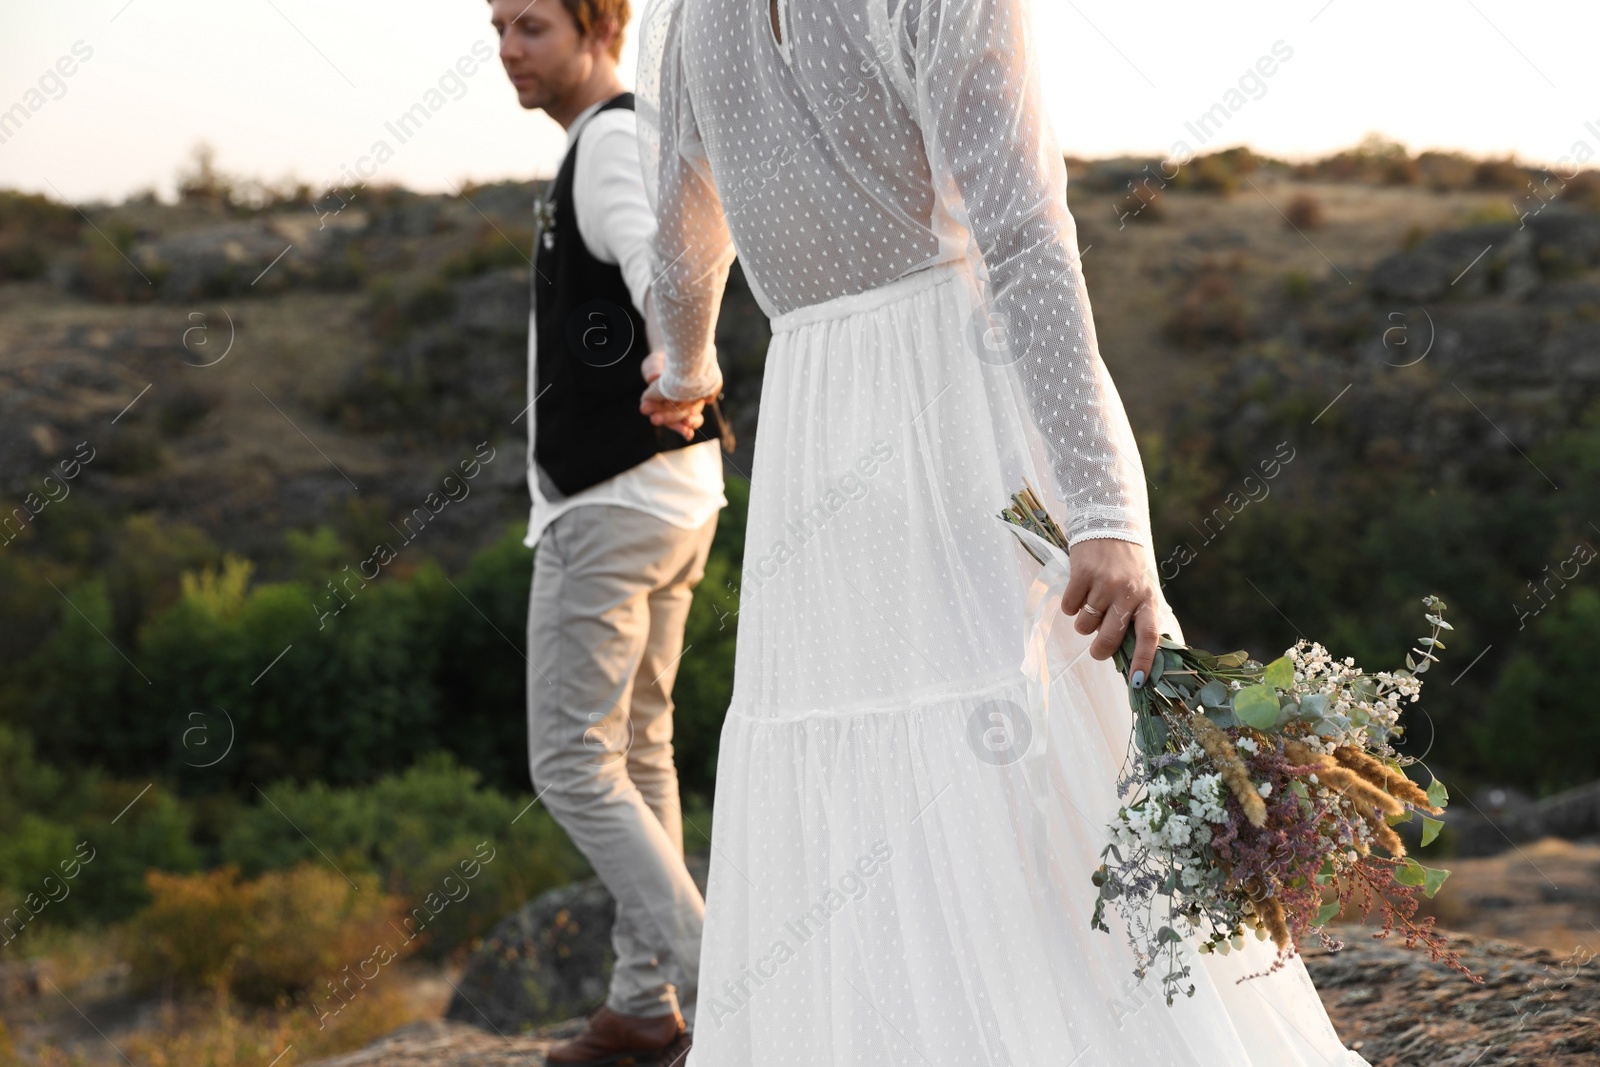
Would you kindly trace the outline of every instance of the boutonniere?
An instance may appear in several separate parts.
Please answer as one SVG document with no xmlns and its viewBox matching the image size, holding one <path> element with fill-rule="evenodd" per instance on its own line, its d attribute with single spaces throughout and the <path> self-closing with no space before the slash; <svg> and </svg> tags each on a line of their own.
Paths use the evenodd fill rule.
<svg viewBox="0 0 1600 1067">
<path fill-rule="evenodd" d="M 548 249 L 553 245 L 554 236 L 553 231 L 555 223 L 555 205 L 552 201 L 541 199 L 535 202 L 533 210 L 536 225 L 544 246 Z"/>
</svg>

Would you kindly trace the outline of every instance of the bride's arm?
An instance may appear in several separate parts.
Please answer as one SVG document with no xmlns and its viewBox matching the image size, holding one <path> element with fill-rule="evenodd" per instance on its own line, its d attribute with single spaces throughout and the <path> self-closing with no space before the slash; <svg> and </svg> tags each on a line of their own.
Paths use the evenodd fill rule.
<svg viewBox="0 0 1600 1067">
<path fill-rule="evenodd" d="M 638 75 L 635 89 L 641 159 L 647 195 L 656 214 L 655 259 L 650 298 L 665 346 L 665 369 L 653 388 L 669 400 L 688 401 L 716 396 L 723 384 L 714 343 L 715 324 L 735 251 L 683 82 L 680 61 L 681 0 L 653 0 L 641 18 Z"/>
<path fill-rule="evenodd" d="M 1131 625 L 1138 637 L 1129 668 L 1131 684 L 1141 687 L 1154 659 L 1159 611 L 1141 459 L 1119 397 L 1100 356 L 1077 246 L 1075 224 L 1065 202 L 1065 164 L 1042 108 L 1037 59 L 1031 40 L 1031 14 L 1024 0 L 905 0 L 919 121 L 935 179 L 941 188 L 953 185 L 987 270 L 989 311 L 1007 328 L 1007 350 L 1050 458 L 1053 487 L 1069 509 L 1063 525 L 1073 551 L 1071 576 L 1061 604 L 1079 634 L 1097 633 L 1088 650 L 1095 659 L 1110 658 Z"/>
<path fill-rule="evenodd" d="M 988 308 L 1006 334 L 1030 412 L 1048 450 L 1056 495 L 1070 507 L 1063 525 L 1071 543 L 1105 536 L 1150 545 L 1148 506 L 1142 464 L 1123 406 L 1101 358 L 1079 257 L 1075 222 L 1067 206 L 1065 164 L 1042 105 L 1030 10 L 1023 0 L 907 0 L 906 20 L 921 129 L 935 176 L 960 192 L 967 223 L 982 253 L 989 279 Z"/>
</svg>

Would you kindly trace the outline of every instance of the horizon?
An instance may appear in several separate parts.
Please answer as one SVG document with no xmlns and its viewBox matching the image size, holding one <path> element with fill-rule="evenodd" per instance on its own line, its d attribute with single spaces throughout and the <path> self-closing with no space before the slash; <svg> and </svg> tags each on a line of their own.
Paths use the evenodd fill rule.
<svg viewBox="0 0 1600 1067">
<path fill-rule="evenodd" d="M 213 146 L 219 172 L 278 186 L 334 187 L 382 140 L 393 153 L 371 180 L 427 193 L 552 176 L 565 145 L 565 131 L 542 114 L 522 111 L 500 68 L 485 3 L 439 5 L 397 0 L 378 21 L 354 4 L 320 8 L 304 0 L 221 6 L 190 0 L 98 0 L 72 9 L 33 7 L 0 13 L 0 187 L 77 202 L 117 203 L 151 190 L 169 202 L 199 143 Z M 1526 29 L 1508 2 L 1431 2 L 1385 13 L 1380 37 L 1355 3 L 1321 0 L 1285 8 L 1252 0 L 1218 13 L 1169 4 L 1152 33 L 1148 11 L 1034 1 L 1035 39 L 1047 107 L 1063 154 L 1087 159 L 1174 158 L 1240 146 L 1293 163 L 1331 155 L 1375 133 L 1415 154 L 1434 149 L 1552 168 L 1590 165 L 1600 154 L 1600 110 L 1584 112 L 1584 103 L 1600 99 L 1600 70 L 1584 56 L 1583 41 L 1600 38 L 1600 8 L 1565 2 L 1547 22 L 1561 31 Z M 633 85 L 637 2 L 618 74 Z M 395 137 L 395 123 L 421 105 L 425 118 Z M 1073 62 L 1060 62 L 1062 42 L 1071 42 Z"/>
</svg>

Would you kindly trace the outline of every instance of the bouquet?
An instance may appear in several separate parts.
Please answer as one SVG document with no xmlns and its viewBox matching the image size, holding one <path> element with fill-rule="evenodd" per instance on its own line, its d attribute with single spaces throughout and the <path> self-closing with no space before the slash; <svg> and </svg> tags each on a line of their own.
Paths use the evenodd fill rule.
<svg viewBox="0 0 1600 1067">
<path fill-rule="evenodd" d="M 1420 815 L 1423 846 L 1437 837 L 1448 793 L 1436 778 L 1424 789 L 1403 771 L 1409 761 L 1393 748 L 1403 704 L 1420 699 L 1421 677 L 1442 647 L 1445 605 L 1437 596 L 1422 597 L 1431 630 L 1406 657 L 1406 670 L 1368 673 L 1305 638 L 1265 665 L 1239 650 L 1219 656 L 1162 636 L 1144 687 L 1130 689 L 1133 749 L 1116 786 L 1121 802 L 1092 883 L 1099 890 L 1091 926 L 1109 933 L 1104 910 L 1109 903 L 1121 915 L 1137 960 L 1137 978 L 1159 967 L 1166 1002 L 1195 992 L 1181 946 L 1194 941 L 1201 954 L 1242 949 L 1246 935 L 1272 940 L 1278 951 L 1266 974 L 1281 967 L 1310 936 L 1329 949 L 1343 947 L 1325 926 L 1352 905 L 1366 918 L 1376 907 L 1384 920 L 1379 939 L 1401 929 L 1406 947 L 1425 946 L 1434 959 L 1474 979 L 1427 917 L 1416 917 L 1420 896 L 1433 897 L 1448 875 L 1409 858 L 1395 826 Z M 1066 550 L 1066 537 L 1027 487 L 999 517 Z M 1126 676 L 1136 642 L 1131 626 L 1113 660 Z M 1030 554 L 1045 563 L 1038 550 L 1019 534 Z"/>
</svg>

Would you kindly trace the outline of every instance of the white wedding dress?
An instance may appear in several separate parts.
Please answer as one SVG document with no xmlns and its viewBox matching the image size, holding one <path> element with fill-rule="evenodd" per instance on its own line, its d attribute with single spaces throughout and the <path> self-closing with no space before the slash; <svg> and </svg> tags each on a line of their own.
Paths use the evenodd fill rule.
<svg viewBox="0 0 1600 1067">
<path fill-rule="evenodd" d="M 1023 0 L 780 0 L 780 44 L 765 0 L 653 0 L 642 17 L 637 105 L 647 187 L 658 212 L 656 301 L 669 354 L 662 390 L 678 398 L 707 395 L 720 385 L 712 334 L 734 249 L 774 332 L 765 367 L 746 536 L 733 697 L 721 736 L 692 1067 L 1286 1067 L 1366 1063 L 1341 1045 L 1299 960 L 1270 977 L 1236 982 L 1271 962 L 1271 944 L 1254 941 L 1227 958 L 1193 956 L 1195 994 L 1166 1006 L 1154 980 L 1138 985 L 1124 939 L 1090 930 L 1096 868 L 1131 728 L 1126 687 L 1112 663 L 1092 659 L 1033 562 L 995 515 L 1028 480 L 1075 542 L 1104 535 L 1139 542 L 1155 573 L 1142 464 L 1121 401 L 1098 353 L 1058 146 L 1041 109 L 1030 13 Z M 1021 669 L 1032 639 L 1047 654 L 1048 685 Z M 1182 637 L 1164 602 L 1160 629 Z"/>
</svg>

